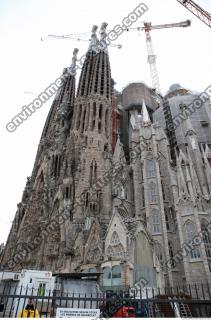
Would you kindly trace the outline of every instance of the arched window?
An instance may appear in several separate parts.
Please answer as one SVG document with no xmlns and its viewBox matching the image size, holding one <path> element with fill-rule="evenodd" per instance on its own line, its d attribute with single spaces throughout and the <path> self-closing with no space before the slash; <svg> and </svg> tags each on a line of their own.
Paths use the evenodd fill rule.
<svg viewBox="0 0 211 320">
<path fill-rule="evenodd" d="M 57 176 L 57 172 L 58 160 L 58 155 L 55 156 L 54 169 L 54 176 L 56 177 Z"/>
<path fill-rule="evenodd" d="M 89 192 L 86 192 L 85 195 L 85 207 L 88 207 L 89 201 Z"/>
<path fill-rule="evenodd" d="M 102 117 L 102 112 L 103 106 L 104 105 L 100 104 L 99 111 L 99 118 L 101 121 Z"/>
<path fill-rule="evenodd" d="M 99 112 L 98 127 L 98 132 L 101 133 L 102 123 L 101 124 L 102 118 L 102 110 L 103 106 L 104 105 L 100 104 L 99 108 Z"/>
<path fill-rule="evenodd" d="M 41 191 L 43 189 L 44 185 L 44 179 L 43 172 L 39 175 L 38 183 L 38 187 Z"/>
<path fill-rule="evenodd" d="M 166 200 L 165 191 L 164 184 L 162 180 L 161 179 L 161 184 L 162 192 L 163 200 Z"/>
<path fill-rule="evenodd" d="M 142 187 L 142 206 L 145 207 L 145 197 L 144 184 Z"/>
<path fill-rule="evenodd" d="M 69 188 L 67 186 L 65 189 L 65 199 L 68 199 L 69 197 Z"/>
<path fill-rule="evenodd" d="M 112 269 L 112 285 L 115 286 L 120 286 L 121 284 L 121 274 L 122 270 L 121 266 L 113 266 Z"/>
<path fill-rule="evenodd" d="M 152 203 L 157 202 L 157 197 L 156 184 L 154 182 L 150 182 L 149 187 L 148 196 L 149 198 L 149 202 Z"/>
<path fill-rule="evenodd" d="M 143 175 L 143 167 L 142 163 L 140 167 L 141 172 L 141 176 L 142 182 L 144 180 Z"/>
<path fill-rule="evenodd" d="M 85 127 L 85 131 L 89 130 L 88 129 L 89 123 L 90 109 L 90 103 L 88 103 L 87 110 L 87 117 Z"/>
<path fill-rule="evenodd" d="M 105 116 L 105 125 L 106 137 L 108 137 L 109 131 L 109 126 L 108 128 L 109 124 L 109 114 L 108 109 L 106 109 Z"/>
<path fill-rule="evenodd" d="M 81 103 L 78 109 L 77 119 L 76 130 L 78 130 L 80 126 L 80 122 L 82 110 L 82 105 Z"/>
<path fill-rule="evenodd" d="M 60 176 L 61 160 L 61 156 L 59 156 L 58 160 L 59 158 L 58 165 L 57 175 Z"/>
<path fill-rule="evenodd" d="M 156 171 L 155 164 L 154 160 L 146 160 L 146 166 L 147 178 L 155 177 L 156 175 Z"/>
<path fill-rule="evenodd" d="M 95 127 L 95 123 L 96 113 L 96 102 L 93 103 L 93 108 L 92 121 L 92 125 L 91 130 L 93 131 Z"/>
<path fill-rule="evenodd" d="M 97 164 L 95 160 L 94 165 L 94 183 L 96 181 L 97 177 Z"/>
<path fill-rule="evenodd" d="M 171 262 L 172 267 L 176 266 L 175 265 L 174 258 L 173 260 L 174 256 L 173 246 L 171 241 L 168 241 L 169 254 Z"/>
<path fill-rule="evenodd" d="M 92 160 L 90 167 L 90 186 L 92 186 L 93 182 L 93 162 Z"/>
<path fill-rule="evenodd" d="M 86 112 L 86 108 L 84 108 L 84 109 L 81 116 L 82 118 L 81 132 L 84 132 L 85 124 Z"/>
<path fill-rule="evenodd" d="M 192 242 L 194 238 L 194 237 L 197 233 L 196 231 L 196 227 L 194 223 L 192 221 L 188 221 L 186 224 L 186 228 L 187 240 Z M 191 258 L 194 259 L 200 258 L 201 254 L 200 253 L 200 249 L 196 247 L 197 248 L 194 248 L 191 252 Z"/>
<path fill-rule="evenodd" d="M 110 267 L 107 267 L 103 268 L 103 286 L 111 286 L 111 277 L 112 279 L 111 269 Z"/>
<path fill-rule="evenodd" d="M 61 159 L 61 156 L 57 155 L 55 155 L 54 162 L 54 177 L 56 177 L 60 176 Z"/>
<path fill-rule="evenodd" d="M 165 207 L 164 209 L 165 215 L 166 227 L 168 232 L 170 230 L 170 226 L 169 215 L 168 211 Z"/>
<path fill-rule="evenodd" d="M 160 225 L 159 221 L 158 210 L 154 208 L 152 210 L 152 221 L 153 229 L 153 233 L 157 233 L 160 232 Z"/>
<path fill-rule="evenodd" d="M 155 243 L 155 252 L 158 259 L 161 265 L 162 266 L 164 262 L 164 258 L 163 251 L 161 244 L 157 241 Z"/>
<path fill-rule="evenodd" d="M 123 186 L 121 184 L 119 187 L 119 195 L 121 199 L 124 199 L 125 197 L 125 191 Z"/>
<path fill-rule="evenodd" d="M 121 284 L 121 274 L 122 270 L 121 266 L 117 265 L 111 268 L 109 267 L 104 267 L 103 270 L 103 286 L 111 287 L 112 286 L 120 286 Z"/>
<path fill-rule="evenodd" d="M 89 230 L 91 226 L 91 224 L 92 222 L 90 217 L 86 217 L 85 219 L 84 226 L 84 230 Z"/>
<path fill-rule="evenodd" d="M 104 151 L 107 152 L 108 152 L 108 144 L 107 142 L 104 146 Z"/>
<path fill-rule="evenodd" d="M 210 273 L 211 271 L 211 234 L 207 227 L 209 223 L 204 219 L 202 219 L 201 223 L 201 227 L 205 249 L 206 254 L 209 267 Z"/>
</svg>

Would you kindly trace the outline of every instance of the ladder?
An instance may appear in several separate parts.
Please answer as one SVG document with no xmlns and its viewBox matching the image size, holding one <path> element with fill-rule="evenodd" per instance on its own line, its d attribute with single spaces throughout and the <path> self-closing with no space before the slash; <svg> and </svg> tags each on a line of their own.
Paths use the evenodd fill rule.
<svg viewBox="0 0 211 320">
<path fill-rule="evenodd" d="M 192 315 L 189 307 L 187 303 L 181 302 L 177 301 L 179 302 L 173 302 L 170 300 L 175 299 L 179 299 L 176 297 L 172 297 L 174 298 L 168 298 L 170 301 L 171 306 L 174 311 L 176 317 L 187 318 L 192 317 Z"/>
<path fill-rule="evenodd" d="M 180 316 L 183 318 L 192 317 L 192 315 L 189 307 L 188 304 L 181 302 L 180 304 L 179 302 L 179 306 Z"/>
</svg>

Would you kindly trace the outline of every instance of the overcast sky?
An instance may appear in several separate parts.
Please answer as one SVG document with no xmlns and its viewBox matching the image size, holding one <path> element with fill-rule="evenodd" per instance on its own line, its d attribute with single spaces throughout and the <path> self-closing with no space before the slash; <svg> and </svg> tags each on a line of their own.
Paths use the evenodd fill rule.
<svg viewBox="0 0 211 320">
<path fill-rule="evenodd" d="M 10 119 L 20 112 L 23 105 L 29 104 L 32 100 L 60 75 L 62 69 L 70 64 L 74 46 L 79 48 L 79 58 L 86 52 L 88 42 L 76 42 L 68 40 L 60 40 L 40 41 L 40 39 L 48 34 L 61 34 L 90 32 L 93 24 L 100 25 L 105 21 L 109 24 L 109 29 L 121 23 L 123 19 L 138 6 L 140 2 L 133 0 L 128 1 L 118 0 L 113 1 L 85 0 L 72 1 L 68 0 L 0 0 L 0 40 L 1 46 L 0 73 L 1 95 L 0 140 L 1 155 L 0 176 L 1 199 L 0 214 L 0 243 L 6 241 L 16 210 L 16 205 L 20 201 L 27 177 L 31 174 L 38 144 L 43 126 L 52 101 L 47 103 L 12 133 L 7 132 L 5 128 Z M 190 28 L 180 28 L 152 31 L 152 38 L 157 61 L 162 93 L 166 92 L 171 84 L 178 83 L 193 90 L 202 91 L 211 83 L 211 30 L 175 0 L 143 0 L 150 9 L 133 26 L 141 26 L 144 21 L 150 21 L 154 24 L 161 24 L 177 22 L 189 19 L 193 22 Z M 144 32 L 124 32 L 116 42 L 122 44 L 122 49 L 109 48 L 112 76 L 116 83 L 116 88 L 120 90 L 130 82 L 141 81 L 151 85 Z M 211 12 L 211 0 L 194 0 L 208 11 Z"/>
</svg>

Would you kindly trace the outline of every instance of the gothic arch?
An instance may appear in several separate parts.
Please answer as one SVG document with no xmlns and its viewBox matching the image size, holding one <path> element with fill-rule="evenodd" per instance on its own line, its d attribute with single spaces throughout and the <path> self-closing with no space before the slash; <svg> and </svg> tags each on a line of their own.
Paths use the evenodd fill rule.
<svg viewBox="0 0 211 320">
<path fill-rule="evenodd" d="M 124 258 L 125 252 L 126 251 L 120 240 L 120 238 L 117 232 L 115 230 L 112 234 L 109 245 L 106 251 L 106 254 L 107 258 L 112 257 L 110 258 L 119 259 Z"/>
<path fill-rule="evenodd" d="M 161 265 L 162 266 L 164 262 L 164 251 L 162 246 L 159 241 L 155 241 L 154 245 L 155 251 L 155 253 Z"/>
<path fill-rule="evenodd" d="M 156 167 L 154 159 L 146 159 L 146 172 L 147 178 L 152 178 L 156 176 Z"/>
<path fill-rule="evenodd" d="M 197 235 L 197 233 L 196 224 L 191 220 L 189 219 L 185 222 L 184 227 L 187 241 L 193 241 L 195 235 Z M 192 250 L 190 256 L 191 254 L 191 258 L 194 259 L 200 258 L 201 254 L 200 249 L 199 247 L 194 247 L 196 248 Z"/>
<path fill-rule="evenodd" d="M 152 203 L 157 202 L 157 187 L 155 182 L 151 181 L 149 184 L 148 188 L 148 192 L 149 202 Z"/>
<path fill-rule="evenodd" d="M 159 212 L 157 208 L 153 208 L 152 211 L 151 215 L 152 217 L 152 229 L 153 233 L 156 233 L 161 232 L 161 229 L 159 216 Z"/>
<path fill-rule="evenodd" d="M 38 190 L 42 189 L 43 191 L 44 185 L 44 178 L 43 169 L 38 176 L 37 179 L 37 189 L 40 189 Z"/>
<path fill-rule="evenodd" d="M 120 243 L 120 240 L 118 235 L 116 231 L 114 231 L 112 235 L 110 243 L 113 245 L 116 245 Z"/>
<path fill-rule="evenodd" d="M 84 256 L 85 260 L 98 262 L 101 258 L 102 254 L 103 254 L 101 244 L 97 226 L 94 222 L 89 230 L 89 236 L 86 242 L 85 247 L 85 254 Z"/>
</svg>

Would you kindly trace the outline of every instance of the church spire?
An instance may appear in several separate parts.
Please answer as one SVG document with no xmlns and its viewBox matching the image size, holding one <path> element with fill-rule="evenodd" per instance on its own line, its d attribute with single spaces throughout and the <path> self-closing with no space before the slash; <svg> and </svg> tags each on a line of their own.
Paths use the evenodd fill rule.
<svg viewBox="0 0 211 320">
<path fill-rule="evenodd" d="M 70 116 L 72 116 L 72 112 L 75 99 L 75 81 L 76 68 L 77 54 L 79 50 L 80 49 L 74 48 L 73 52 L 72 61 L 71 65 L 63 70 L 63 76 L 61 77 L 63 80 L 63 84 L 58 90 L 50 110 L 44 127 L 41 139 L 45 137 L 47 135 L 53 136 L 54 135 L 55 127 L 54 119 L 57 117 L 57 113 L 59 109 L 61 104 L 65 101 L 69 104 L 71 112 L 70 111 Z"/>
<path fill-rule="evenodd" d="M 107 47 L 106 38 L 107 34 L 106 33 L 106 29 L 108 24 L 105 22 L 103 22 L 101 26 L 100 33 L 100 49 L 105 52 L 107 53 L 108 52 Z"/>
<path fill-rule="evenodd" d="M 147 108 L 145 102 L 143 98 L 142 103 L 142 109 L 143 123 L 148 124 L 146 123 L 151 123 L 151 122 Z"/>
<path fill-rule="evenodd" d="M 95 58 L 97 51 L 99 41 L 96 33 L 98 28 L 95 24 L 92 28 L 91 33 L 91 39 L 90 43 L 82 69 L 78 85 L 77 97 L 81 97 L 88 96 L 88 95 L 90 91 L 90 83 L 92 78 L 94 65 L 95 63 Z"/>
<path fill-rule="evenodd" d="M 70 66 L 70 67 L 67 68 L 67 72 L 70 74 L 75 75 L 76 73 L 76 67 L 77 55 L 79 50 L 78 48 L 74 48 L 73 53 L 72 62 Z"/>
<path fill-rule="evenodd" d="M 96 36 L 97 26 L 93 26 L 92 31 L 91 41 L 82 69 L 79 81 L 78 88 L 77 97 L 86 97 L 91 94 L 97 94 L 105 97 L 110 100 L 111 98 L 111 78 L 110 65 L 108 56 L 107 52 L 106 35 L 106 31 L 107 23 L 104 22 L 101 26 L 100 33 L 100 42 Z"/>
</svg>

